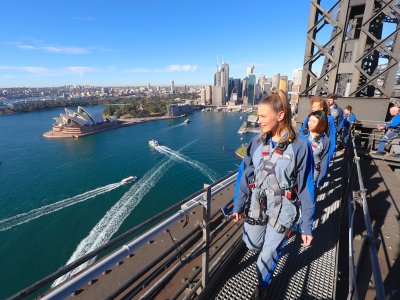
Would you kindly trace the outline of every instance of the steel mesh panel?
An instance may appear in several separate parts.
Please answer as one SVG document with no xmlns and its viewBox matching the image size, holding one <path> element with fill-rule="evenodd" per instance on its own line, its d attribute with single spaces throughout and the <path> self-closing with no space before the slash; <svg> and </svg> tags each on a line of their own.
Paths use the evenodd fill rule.
<svg viewBox="0 0 400 300">
<path fill-rule="evenodd" d="M 301 238 L 299 234 L 291 236 L 283 250 L 268 288 L 267 299 L 334 299 L 334 294 L 336 267 L 336 256 L 338 240 L 340 197 L 340 181 L 333 180 L 329 185 L 322 188 L 323 193 L 318 196 L 317 200 L 314 224 L 314 241 L 312 246 L 305 248 L 301 246 Z M 259 253 L 246 250 L 233 261 L 239 261 L 238 265 L 234 263 L 220 285 L 216 287 L 213 299 L 250 299 L 256 284 L 256 261 Z"/>
</svg>

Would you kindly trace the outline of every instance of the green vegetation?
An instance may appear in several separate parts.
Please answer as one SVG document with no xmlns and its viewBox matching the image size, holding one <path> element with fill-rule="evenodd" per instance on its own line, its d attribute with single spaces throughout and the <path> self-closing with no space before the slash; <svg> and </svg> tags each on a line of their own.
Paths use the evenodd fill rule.
<svg viewBox="0 0 400 300">
<path fill-rule="evenodd" d="M 160 115 L 164 115 L 166 112 L 166 104 L 178 103 L 174 100 L 177 98 L 184 99 L 197 99 L 198 95 L 195 93 L 188 93 L 186 94 L 176 94 L 157 96 L 145 96 L 108 99 L 105 100 L 94 97 L 82 99 L 70 100 L 63 100 L 29 101 L 25 103 L 13 103 L 12 105 L 0 107 L 0 115 L 37 111 L 47 109 L 82 106 L 88 106 L 102 104 L 106 106 L 109 104 L 121 104 L 121 106 L 108 106 L 103 113 L 107 116 L 114 115 L 121 116 L 128 115 L 134 117 L 140 117 Z"/>
<path fill-rule="evenodd" d="M 124 117 L 145 117 L 150 116 L 165 115 L 167 111 L 167 105 L 177 103 L 176 98 L 187 99 L 196 99 L 198 94 L 181 94 L 177 95 L 153 96 L 149 98 L 141 97 L 122 98 L 114 99 L 107 104 L 120 104 L 118 105 L 109 105 L 104 111 L 104 116 L 111 116 L 115 115 L 119 118 Z"/>
<path fill-rule="evenodd" d="M 236 154 L 242 157 L 244 157 L 244 156 L 246 152 L 247 146 L 246 144 L 242 144 L 236 151 Z"/>
<path fill-rule="evenodd" d="M 99 99 L 91 98 L 90 99 L 70 100 L 58 100 L 36 101 L 29 101 L 25 103 L 13 103 L 12 106 L 5 106 L 0 108 L 0 115 L 28 112 L 37 111 L 46 109 L 61 108 L 65 107 L 84 106 L 96 105 L 100 103 Z"/>
</svg>

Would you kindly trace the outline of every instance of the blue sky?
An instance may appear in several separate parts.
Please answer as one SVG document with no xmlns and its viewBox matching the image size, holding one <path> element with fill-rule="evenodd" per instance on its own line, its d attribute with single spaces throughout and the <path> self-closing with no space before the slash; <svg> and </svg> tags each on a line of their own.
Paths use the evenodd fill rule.
<svg viewBox="0 0 400 300">
<path fill-rule="evenodd" d="M 222 58 L 230 64 L 230 77 L 243 78 L 246 74 L 246 68 L 255 63 L 255 74 L 263 73 L 268 76 L 278 72 L 292 76 L 292 69 L 302 67 L 310 3 L 310 0 L 283 1 L 259 0 L 251 1 L 200 0 L 140 1 L 100 1 L 70 0 L 48 1 L 14 0 L 2 2 L 0 24 L 0 88 L 26 86 L 57 86 L 69 84 L 86 84 L 108 86 L 143 85 L 149 83 L 153 85 L 165 85 L 174 79 L 175 85 L 188 84 L 212 84 L 218 56 L 221 63 Z"/>
</svg>

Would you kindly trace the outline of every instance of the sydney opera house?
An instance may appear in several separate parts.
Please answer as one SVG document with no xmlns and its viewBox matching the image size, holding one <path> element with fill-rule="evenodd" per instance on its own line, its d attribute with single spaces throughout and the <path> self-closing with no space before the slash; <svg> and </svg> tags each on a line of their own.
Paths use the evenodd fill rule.
<svg viewBox="0 0 400 300">
<path fill-rule="evenodd" d="M 119 127 L 120 123 L 116 120 L 111 118 L 105 118 L 104 120 L 102 113 L 92 113 L 86 108 L 78 106 L 77 112 L 65 107 L 65 113 L 52 119 L 56 122 L 53 125 L 52 130 L 44 134 L 45 137 L 54 138 L 73 137 L 78 138 L 78 137 L 95 133 Z"/>
</svg>

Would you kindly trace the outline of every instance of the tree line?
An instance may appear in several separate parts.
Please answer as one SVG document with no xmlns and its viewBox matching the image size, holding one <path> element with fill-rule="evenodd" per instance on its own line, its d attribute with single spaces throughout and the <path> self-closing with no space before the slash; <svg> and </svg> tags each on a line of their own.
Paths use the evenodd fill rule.
<svg viewBox="0 0 400 300">
<path fill-rule="evenodd" d="M 123 116 L 142 117 L 154 115 L 161 115 L 166 113 L 166 106 L 169 104 L 176 103 L 175 98 L 192 99 L 197 99 L 198 95 L 195 93 L 186 93 L 188 94 L 164 95 L 129 97 L 121 97 L 109 99 L 99 99 L 96 97 L 82 99 L 68 100 L 61 99 L 57 100 L 35 101 L 20 102 L 0 107 L 0 115 L 38 111 L 48 109 L 82 106 L 89 106 L 101 104 L 106 106 L 104 113 L 105 116 L 110 116 L 115 115 L 119 117 Z M 111 106 L 108 104 L 122 104 L 119 106 Z"/>
</svg>

